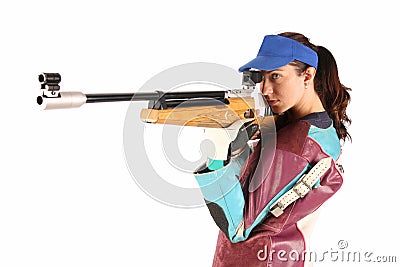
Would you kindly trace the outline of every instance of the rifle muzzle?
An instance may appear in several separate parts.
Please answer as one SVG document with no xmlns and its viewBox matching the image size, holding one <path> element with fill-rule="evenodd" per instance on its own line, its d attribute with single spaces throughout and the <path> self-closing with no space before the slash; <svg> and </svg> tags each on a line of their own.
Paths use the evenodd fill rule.
<svg viewBox="0 0 400 267">
<path fill-rule="evenodd" d="M 59 96 L 55 97 L 39 96 L 37 98 L 37 103 L 40 107 L 42 110 L 55 109 L 74 108 L 79 107 L 86 103 L 87 99 L 86 95 L 81 92 L 61 92 L 60 91 Z"/>
</svg>

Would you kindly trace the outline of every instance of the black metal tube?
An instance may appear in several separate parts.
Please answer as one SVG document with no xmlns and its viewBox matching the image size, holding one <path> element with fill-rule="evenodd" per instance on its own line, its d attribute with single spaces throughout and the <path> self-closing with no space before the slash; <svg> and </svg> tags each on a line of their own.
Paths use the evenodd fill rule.
<svg viewBox="0 0 400 267">
<path fill-rule="evenodd" d="M 168 92 L 164 94 L 159 91 L 154 92 L 150 92 L 128 93 L 115 93 L 93 94 L 86 94 L 87 99 L 86 103 L 107 102 L 130 101 L 144 101 L 157 100 L 162 97 L 166 100 L 174 99 L 179 100 L 199 98 L 218 98 L 220 99 L 225 97 L 225 91 L 206 91 L 184 92 Z"/>
<path fill-rule="evenodd" d="M 225 98 L 225 95 L 226 91 L 195 91 L 193 92 L 168 92 L 164 94 L 165 99 L 183 99 L 202 98 Z"/>
<path fill-rule="evenodd" d="M 155 93 L 156 92 L 152 92 L 150 93 L 143 93 L 139 94 L 131 93 L 115 93 L 93 94 L 86 94 L 87 99 L 86 103 L 108 102 L 129 101 L 137 101 L 156 100 L 159 98 L 159 94 Z"/>
<path fill-rule="evenodd" d="M 188 107 L 207 106 L 214 106 L 218 105 L 229 104 L 229 100 L 224 98 L 218 98 L 208 99 L 194 98 L 196 99 L 182 100 L 167 100 L 166 103 L 167 108 L 178 107 L 176 106 L 183 107 Z"/>
</svg>

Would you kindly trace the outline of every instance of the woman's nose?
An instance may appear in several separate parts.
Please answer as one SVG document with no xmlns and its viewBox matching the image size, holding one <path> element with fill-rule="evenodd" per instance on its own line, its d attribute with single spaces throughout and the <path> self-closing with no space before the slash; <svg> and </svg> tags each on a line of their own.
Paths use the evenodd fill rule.
<svg viewBox="0 0 400 267">
<path fill-rule="evenodd" d="M 269 95 L 273 93 L 273 89 L 272 88 L 271 83 L 269 83 L 264 80 L 260 84 L 260 91 L 261 91 L 263 95 Z"/>
</svg>

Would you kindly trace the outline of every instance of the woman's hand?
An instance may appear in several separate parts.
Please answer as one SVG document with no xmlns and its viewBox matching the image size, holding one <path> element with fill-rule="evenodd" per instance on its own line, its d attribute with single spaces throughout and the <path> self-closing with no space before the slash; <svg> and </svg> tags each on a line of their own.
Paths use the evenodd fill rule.
<svg viewBox="0 0 400 267">
<path fill-rule="evenodd" d="M 210 140 L 215 146 L 210 145 L 206 147 L 206 151 L 208 159 L 219 160 L 227 160 L 229 152 L 233 155 L 240 153 L 247 144 L 248 141 L 253 138 L 257 138 L 258 126 L 257 124 L 253 124 L 253 118 L 248 120 L 239 120 L 235 122 L 227 128 L 207 128 L 204 130 L 206 139 Z"/>
</svg>

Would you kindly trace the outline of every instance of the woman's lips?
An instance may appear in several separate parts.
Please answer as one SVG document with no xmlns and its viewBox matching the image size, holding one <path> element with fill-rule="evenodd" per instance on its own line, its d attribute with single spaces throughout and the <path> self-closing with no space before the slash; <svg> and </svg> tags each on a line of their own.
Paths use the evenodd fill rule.
<svg viewBox="0 0 400 267">
<path fill-rule="evenodd" d="M 272 106 L 278 103 L 280 101 L 278 100 L 267 100 L 268 104 L 271 106 Z"/>
</svg>

